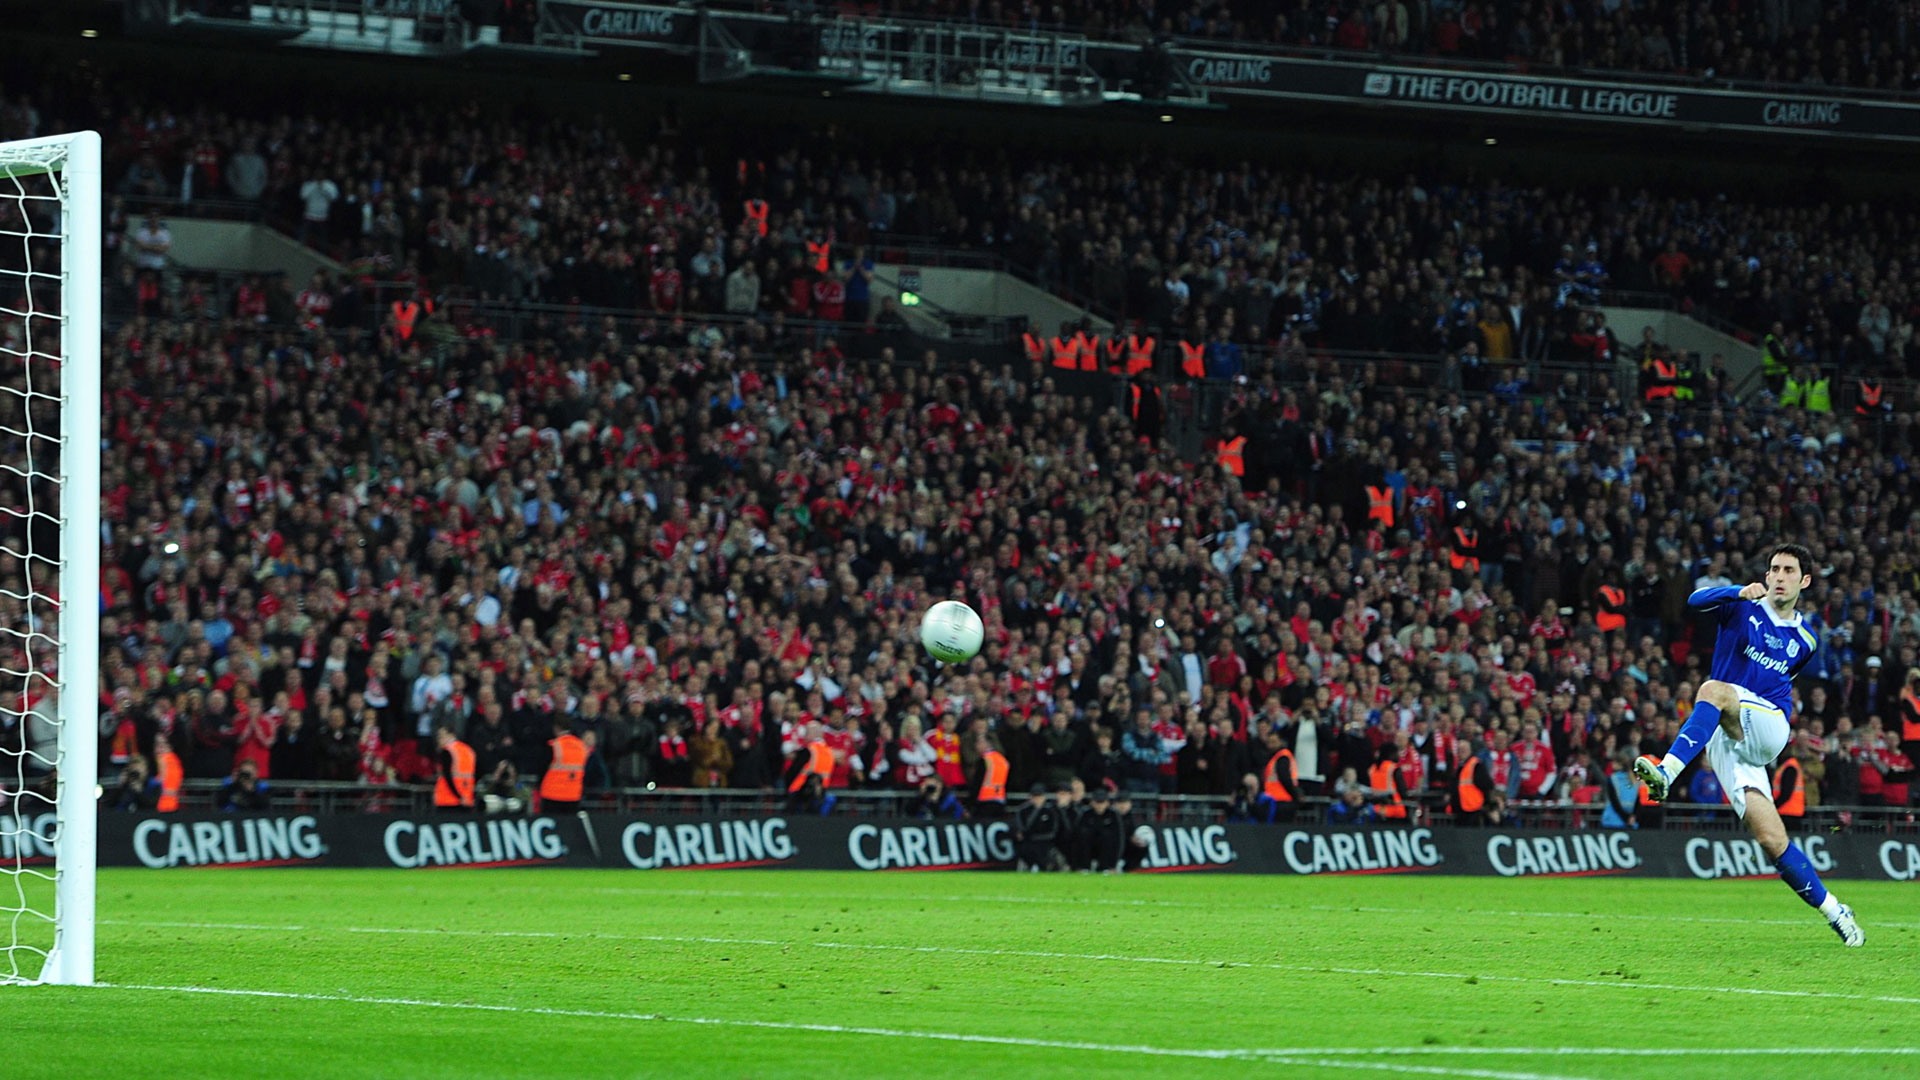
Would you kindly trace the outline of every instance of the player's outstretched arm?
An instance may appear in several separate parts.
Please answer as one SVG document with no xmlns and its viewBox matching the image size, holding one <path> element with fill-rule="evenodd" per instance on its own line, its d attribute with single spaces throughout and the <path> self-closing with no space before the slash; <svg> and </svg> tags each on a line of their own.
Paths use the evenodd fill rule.
<svg viewBox="0 0 1920 1080">
<path fill-rule="evenodd" d="M 1697 588 L 1688 598 L 1689 606 L 1696 609 L 1712 608 L 1741 599 L 1757 598 L 1764 593 L 1764 586 L 1750 585 L 1745 587 L 1726 586 Z M 1751 598 L 1746 594 L 1753 590 L 1758 590 Z"/>
</svg>

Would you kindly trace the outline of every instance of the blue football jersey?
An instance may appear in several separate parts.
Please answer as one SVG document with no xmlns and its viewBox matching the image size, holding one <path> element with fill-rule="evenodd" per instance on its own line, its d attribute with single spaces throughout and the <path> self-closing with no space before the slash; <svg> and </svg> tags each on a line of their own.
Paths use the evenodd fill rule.
<svg viewBox="0 0 1920 1080">
<path fill-rule="evenodd" d="M 1710 677 L 1741 687 L 1769 702 L 1786 717 L 1792 718 L 1792 679 L 1812 661 L 1819 642 L 1797 611 L 1784 621 L 1776 617 L 1768 600 L 1740 600 L 1738 587 L 1696 589 L 1688 603 L 1719 622 Z"/>
</svg>

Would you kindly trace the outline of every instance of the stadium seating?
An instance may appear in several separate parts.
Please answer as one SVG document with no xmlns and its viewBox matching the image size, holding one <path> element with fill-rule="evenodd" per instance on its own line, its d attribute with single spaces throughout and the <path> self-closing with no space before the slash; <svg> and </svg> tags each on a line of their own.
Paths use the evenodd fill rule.
<svg viewBox="0 0 1920 1080">
<path fill-rule="evenodd" d="M 1318 346 L 1405 353 L 1469 350 L 1464 363 L 1583 354 L 1579 307 L 1597 299 L 1677 306 L 1773 346 L 1781 362 L 1870 375 L 1920 373 L 1911 251 L 1920 226 L 1910 205 L 1779 205 L 1614 189 L 1595 195 L 1394 177 L 1343 179 L 1241 163 L 1218 169 L 1150 159 L 1044 158 L 985 163 L 917 148 L 911 160 L 872 146 L 856 158 L 811 154 L 789 132 L 779 153 L 737 157 L 720 141 L 692 155 L 663 142 L 627 147 L 608 129 L 533 132 L 510 122 L 403 112 L 374 121 L 345 109 L 334 117 L 250 119 L 129 102 L 111 125 L 110 173 L 124 199 L 115 220 L 150 206 L 218 213 L 255 203 L 288 231 L 353 263 L 356 276 L 454 287 L 481 297 L 692 313 L 753 312 L 879 322 L 883 306 L 814 286 L 848 278 L 849 259 L 909 243 L 996 256 L 1101 315 L 1156 326 L 1162 343 L 1224 341 L 1246 347 L 1249 371 L 1294 339 Z M 765 235 L 747 201 L 767 202 Z M 1488 334 L 1504 314 L 1515 330 Z M 726 174 L 692 161 L 727 161 Z"/>
<path fill-rule="evenodd" d="M 883 0 L 873 4 L 843 3 L 845 14 L 891 14 L 1021 29 L 1056 28 L 1107 38 L 1138 40 L 1190 38 L 1244 46 L 1281 46 L 1318 52 L 1372 53 L 1443 62 L 1496 62 L 1542 71 L 1628 72 L 1690 78 L 1899 93 L 1920 91 L 1920 61 L 1912 12 L 1901 5 L 1833 5 L 1766 3 L 1555 4 L 1537 0 L 1519 4 L 1292 1 L 1237 4 L 1133 3 L 1105 0 L 1043 5 L 947 0 Z"/>
<path fill-rule="evenodd" d="M 773 786 L 805 720 L 828 721 L 853 785 L 911 785 L 914 767 L 882 750 L 907 719 L 993 723 L 1023 785 L 1045 774 L 1041 718 L 1060 708 L 1114 730 L 1147 708 L 1173 757 L 1161 769 L 1165 788 L 1224 796 L 1251 770 L 1265 724 L 1320 724 L 1326 780 L 1383 752 L 1429 783 L 1455 736 L 1506 742 L 1536 723 L 1570 789 L 1629 749 L 1657 747 L 1703 665 L 1678 606 L 1697 578 L 1746 574 L 1779 522 L 1801 521 L 1824 568 L 1811 596 L 1827 693 L 1803 717 L 1815 748 L 1901 776 L 1893 703 L 1919 634 L 1906 422 L 1795 407 L 1703 377 L 1681 401 L 1640 401 L 1659 341 L 1628 351 L 1574 320 L 1608 286 L 1666 290 L 1764 334 L 1790 359 L 1859 373 L 1912 361 L 1911 208 L 1786 208 L 1613 193 L 1604 196 L 1271 172 L 1035 160 L 994 166 L 779 154 L 716 177 L 659 144 L 625 147 L 607 130 L 531 134 L 508 123 L 402 114 L 383 130 L 344 118 L 252 119 L 133 106 L 111 131 L 123 245 L 144 198 L 253 193 L 311 241 L 357 261 L 355 281 L 161 289 L 132 267 L 109 296 L 108 436 L 108 762 L 118 768 L 168 733 L 195 776 L 224 777 L 242 756 L 299 776 L 418 780 L 432 774 L 424 735 L 442 720 L 468 731 L 489 777 L 538 773 L 553 712 L 596 734 L 595 784 L 693 781 L 680 740 L 728 741 L 732 786 Z M 1224 457 L 1181 458 L 1145 420 L 1000 366 L 851 360 L 818 326 L 723 321 L 741 256 L 768 266 L 746 315 L 819 315 L 812 251 L 831 225 L 835 252 L 912 233 L 1004 252 L 1062 289 L 1191 339 L 1262 346 L 1210 418 L 1222 439 L 1249 435 L 1233 478 Z M 926 601 L 951 592 L 987 614 L 993 644 L 968 678 L 929 700 L 906 641 Z M 1530 387 L 1493 367 L 1531 347 L 1527 334 L 1612 352 L 1613 371 L 1573 388 Z M 504 332 L 474 313 L 534 298 L 675 317 L 602 326 L 575 315 Z M 1323 358 L 1322 347 L 1441 356 L 1413 389 Z M 420 282 L 419 298 L 464 297 L 405 317 L 360 286 L 373 277 Z M 1128 779 L 1079 726 L 1074 772 L 1093 783 Z M 1603 639 L 1592 622 L 1605 586 L 1626 591 L 1626 630 Z M 1435 724 L 1400 751 L 1378 719 L 1398 711 Z M 1209 728 L 1220 765 L 1199 770 L 1193 760 Z M 319 738 L 287 750 L 290 716 Z M 764 239 L 743 199 L 770 201 Z M 1521 308 L 1517 342 L 1498 305 Z M 1188 300 L 1154 278 L 1175 269 Z M 1467 562 L 1456 528 L 1480 536 Z"/>
</svg>

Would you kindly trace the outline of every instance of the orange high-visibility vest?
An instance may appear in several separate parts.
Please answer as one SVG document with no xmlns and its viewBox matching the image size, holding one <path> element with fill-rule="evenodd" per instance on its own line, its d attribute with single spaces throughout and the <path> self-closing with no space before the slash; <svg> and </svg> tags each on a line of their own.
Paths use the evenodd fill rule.
<svg viewBox="0 0 1920 1080">
<path fill-rule="evenodd" d="M 1369 787 L 1387 791 L 1390 797 L 1387 803 L 1377 808 L 1381 817 L 1392 819 L 1404 819 L 1407 815 L 1406 808 L 1395 781 L 1395 774 L 1398 768 L 1397 763 L 1389 761 L 1381 761 L 1374 764 L 1369 771 Z"/>
<path fill-rule="evenodd" d="M 589 753 L 584 741 L 570 733 L 548 741 L 553 753 L 552 762 L 542 779 L 539 791 L 542 800 L 564 802 L 578 802 L 581 797 L 585 770 Z"/>
<path fill-rule="evenodd" d="M 1904 706 L 1902 717 L 1902 742 L 1920 741 L 1920 698 L 1910 689 L 1902 689 L 1901 698 Z"/>
<path fill-rule="evenodd" d="M 161 794 L 156 805 L 158 812 L 176 812 L 179 808 L 179 795 L 182 787 L 184 772 L 178 756 L 171 752 L 159 756 L 158 765 L 161 784 Z"/>
<path fill-rule="evenodd" d="M 1116 335 L 1105 340 L 1101 348 L 1101 352 L 1105 359 L 1104 370 L 1111 374 L 1126 374 L 1125 359 L 1125 344 L 1121 337 Z"/>
<path fill-rule="evenodd" d="M 978 793 L 977 801 L 986 802 L 1004 802 L 1006 798 L 1006 782 L 1009 770 L 1009 763 L 1003 754 L 996 750 L 989 750 L 983 757 L 985 769 L 982 783 Z"/>
<path fill-rule="evenodd" d="M 831 264 L 830 257 L 831 246 L 830 242 L 824 241 L 817 243 L 808 241 L 805 248 L 812 259 L 813 268 L 819 273 L 827 273 L 830 269 Z"/>
<path fill-rule="evenodd" d="M 1805 789 L 1802 780 L 1800 763 L 1790 755 L 1782 761 L 1773 777 L 1772 792 L 1779 814 L 1784 818 L 1803 818 L 1805 811 Z M 1783 791 L 1791 792 L 1782 804 L 1780 798 Z"/>
<path fill-rule="evenodd" d="M 1181 365 L 1183 373 L 1189 377 L 1199 379 L 1205 377 L 1204 352 L 1204 343 L 1178 342 L 1182 361 Z"/>
<path fill-rule="evenodd" d="M 1392 529 L 1394 524 L 1393 493 L 1391 487 L 1368 485 L 1366 489 L 1369 502 L 1368 519 L 1380 522 L 1383 529 Z"/>
<path fill-rule="evenodd" d="M 1883 389 L 1881 385 L 1869 384 L 1863 378 L 1859 383 L 1861 394 L 1861 401 L 1856 407 L 1856 413 L 1863 415 L 1869 415 L 1880 407 L 1883 395 Z"/>
<path fill-rule="evenodd" d="M 1050 341 L 1053 366 L 1068 370 L 1075 370 L 1078 366 L 1078 345 L 1076 339 L 1064 339 L 1056 335 Z"/>
<path fill-rule="evenodd" d="M 767 201 L 760 199 L 747 199 L 744 204 L 746 223 L 751 225 L 756 231 L 758 236 L 763 238 L 767 236 L 769 231 L 769 207 Z"/>
<path fill-rule="evenodd" d="M 417 321 L 422 311 L 421 305 L 413 300 L 401 301 L 395 300 L 391 306 L 392 314 L 398 335 L 402 342 L 410 341 L 415 331 Z"/>
<path fill-rule="evenodd" d="M 1676 364 L 1670 361 L 1655 359 L 1653 365 L 1656 383 L 1646 389 L 1645 396 L 1647 400 L 1674 396 L 1678 379 L 1678 369 Z"/>
<path fill-rule="evenodd" d="M 1046 341 L 1037 337 L 1030 333 L 1024 333 L 1022 337 L 1022 343 L 1026 356 L 1030 363 L 1037 365 L 1043 364 L 1047 358 L 1049 350 Z"/>
<path fill-rule="evenodd" d="M 1471 814 L 1480 811 L 1484 805 L 1485 796 L 1476 783 L 1480 762 L 1477 756 L 1469 756 L 1459 772 L 1456 801 L 1459 812 Z"/>
<path fill-rule="evenodd" d="M 1456 545 L 1450 555 L 1451 567 L 1456 570 L 1466 569 L 1474 573 L 1478 573 L 1480 565 L 1477 555 L 1477 532 L 1464 526 L 1456 526 L 1454 530 Z"/>
<path fill-rule="evenodd" d="M 807 744 L 808 764 L 794 779 L 789 785 L 788 792 L 799 791 L 804 785 L 809 774 L 818 774 L 824 786 L 831 776 L 833 769 L 832 751 L 824 742 L 816 740 Z"/>
<path fill-rule="evenodd" d="M 1266 766 L 1263 789 L 1263 794 L 1268 798 L 1278 803 L 1292 802 L 1293 797 L 1286 782 L 1281 779 L 1281 764 L 1284 758 L 1285 775 L 1289 781 L 1297 779 L 1296 764 L 1290 749 L 1283 747 L 1270 758 Z"/>
<path fill-rule="evenodd" d="M 1623 611 L 1626 601 L 1625 591 L 1613 585 L 1604 585 L 1599 590 L 1601 609 L 1596 615 L 1596 625 L 1602 632 L 1611 632 L 1624 628 L 1626 621 Z"/>
<path fill-rule="evenodd" d="M 1099 369 L 1098 359 L 1100 338 L 1096 335 L 1090 335 L 1083 331 L 1076 333 L 1072 343 L 1077 353 L 1079 371 L 1093 372 Z"/>
<path fill-rule="evenodd" d="M 1126 354 L 1126 373 L 1130 376 L 1153 368 L 1157 340 L 1150 336 L 1143 339 L 1136 335 L 1129 335 L 1126 340 L 1125 348 Z"/>
<path fill-rule="evenodd" d="M 453 785 L 448 784 L 448 777 L 443 774 L 436 781 L 434 801 L 436 807 L 472 807 L 474 802 L 476 754 L 465 742 L 456 740 L 447 747 L 452 760 L 451 776 Z"/>
<path fill-rule="evenodd" d="M 1247 441 L 1245 436 L 1237 436 L 1232 439 L 1222 441 L 1217 452 L 1217 464 L 1226 469 L 1236 477 L 1245 477 L 1244 449 Z"/>
</svg>

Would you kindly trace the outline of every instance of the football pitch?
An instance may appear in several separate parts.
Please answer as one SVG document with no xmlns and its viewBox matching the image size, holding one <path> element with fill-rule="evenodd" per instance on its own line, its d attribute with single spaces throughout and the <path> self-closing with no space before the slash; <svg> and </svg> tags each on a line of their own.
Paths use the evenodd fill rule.
<svg viewBox="0 0 1920 1080">
<path fill-rule="evenodd" d="M 1848 949 L 1777 881 L 1693 882 L 1585 878 L 1520 881 L 1387 875 L 1317 878 L 713 871 L 368 871 L 298 870 L 101 871 L 98 973 L 106 988 L 0 988 L 8 1035 L 0 1070 L 9 1080 L 220 1076 L 488 1078 L 1056 1077 L 1173 1078 L 1428 1076 L 1526 1080 L 1673 1075 L 1707 1078 L 1920 1077 L 1920 888 L 1888 883 L 1840 882 L 1869 936 L 1865 949 Z"/>
</svg>

